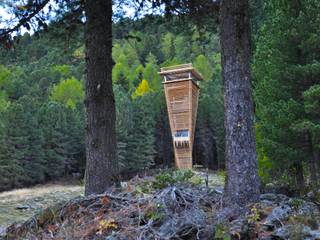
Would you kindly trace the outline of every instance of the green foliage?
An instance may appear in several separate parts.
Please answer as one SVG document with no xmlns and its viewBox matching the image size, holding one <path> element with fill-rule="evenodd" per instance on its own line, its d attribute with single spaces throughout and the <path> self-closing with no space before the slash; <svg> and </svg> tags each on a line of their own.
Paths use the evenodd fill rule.
<svg viewBox="0 0 320 240">
<path fill-rule="evenodd" d="M 143 78 L 144 67 L 141 64 L 134 68 L 134 70 L 128 74 L 129 87 L 129 91 L 134 91 L 139 84 Z"/>
<path fill-rule="evenodd" d="M 294 198 L 292 199 L 290 199 L 289 204 L 289 205 L 297 211 L 302 204 L 303 204 L 303 200 L 302 199 Z"/>
<path fill-rule="evenodd" d="M 8 103 L 7 102 L 7 95 L 5 91 L 6 86 L 9 84 L 9 81 L 8 81 L 11 74 L 10 70 L 5 67 L 2 65 L 0 65 L 0 113 L 6 109 Z"/>
<path fill-rule="evenodd" d="M 219 224 L 215 225 L 215 234 L 214 239 L 219 240 L 231 240 L 231 236 L 228 232 L 228 229 L 222 224 Z"/>
<path fill-rule="evenodd" d="M 213 68 L 214 67 L 210 66 L 209 60 L 205 56 L 201 54 L 202 55 L 197 56 L 195 62 L 194 61 L 194 66 L 202 75 L 204 79 L 208 81 L 212 79 L 213 72 Z"/>
<path fill-rule="evenodd" d="M 162 219 L 163 218 L 163 214 L 158 210 L 161 208 L 161 205 L 156 205 L 158 206 L 154 206 L 148 207 L 150 208 L 146 211 L 145 215 L 146 219 L 150 219 L 154 221 L 158 221 Z"/>
<path fill-rule="evenodd" d="M 75 35 L 71 38 L 67 49 L 65 42 L 65 30 L 57 23 L 53 23 L 49 31 L 41 33 L 41 37 L 31 36 L 26 34 L 20 38 L 20 43 L 16 44 L 13 51 L 0 50 L 0 62 L 5 65 L 0 65 L 0 184 L 0 190 L 31 185 L 49 180 L 56 180 L 60 177 L 74 173 L 83 173 L 85 164 L 84 139 L 84 121 L 83 90 L 82 83 L 75 79 L 82 79 L 84 70 L 84 59 L 73 53 L 83 47 L 80 28 L 76 30 Z"/>
<path fill-rule="evenodd" d="M 82 102 L 84 99 L 84 94 L 83 85 L 80 81 L 73 77 L 69 78 L 61 81 L 59 84 L 54 86 L 51 92 L 51 94 L 49 98 L 51 101 L 55 101 L 65 105 L 66 106 L 72 109 L 75 109 L 77 104 Z"/>
<path fill-rule="evenodd" d="M 128 144 L 128 130 L 132 128 L 132 113 L 131 98 L 128 93 L 125 92 L 120 86 L 116 85 L 114 87 L 116 107 L 116 120 L 117 118 L 116 124 L 117 146 L 117 152 L 119 163 L 120 169 L 125 169 L 126 167 L 127 146 Z"/>
<path fill-rule="evenodd" d="M 248 223 L 252 224 L 252 223 L 254 224 L 261 220 L 261 219 L 260 215 L 259 210 L 255 204 L 250 210 L 250 214 L 249 214 L 247 219 L 248 221 Z"/>
<path fill-rule="evenodd" d="M 318 141 L 320 132 L 316 130 L 319 117 L 317 106 L 319 90 L 317 86 L 320 75 L 319 54 L 318 46 L 320 42 L 318 23 L 320 19 L 320 2 L 315 0 L 302 0 L 298 6 L 294 1 L 278 1 L 274 0 L 265 4 L 265 20 L 256 36 L 256 47 L 253 66 L 254 86 L 257 119 L 259 128 L 257 132 L 258 151 L 261 174 L 268 173 L 268 177 L 262 175 L 265 182 L 270 181 L 275 178 L 282 179 L 288 184 L 301 186 L 304 184 L 302 176 L 306 177 L 313 174 L 309 160 L 316 156 L 318 151 Z"/>
<path fill-rule="evenodd" d="M 159 77 L 158 70 L 157 61 L 155 57 L 155 56 L 150 53 L 147 58 L 147 62 L 143 73 L 144 80 L 145 78 L 150 84 L 151 89 L 158 91 L 160 90 L 161 84 L 160 75 Z"/>
<path fill-rule="evenodd" d="M 188 36 L 183 35 L 179 35 L 175 37 L 174 42 L 174 46 L 176 58 L 179 62 L 191 62 L 191 51 L 190 53 L 191 46 L 190 44 L 191 42 Z"/>
<path fill-rule="evenodd" d="M 164 35 L 161 43 L 162 49 L 162 51 L 164 55 L 165 59 L 171 60 L 174 56 L 175 55 L 174 42 L 174 35 L 171 33 L 169 32 Z"/>
<path fill-rule="evenodd" d="M 12 178 L 11 187 L 20 187 L 24 185 L 28 185 L 37 183 L 43 181 L 44 177 L 42 144 L 43 142 L 42 134 L 39 127 L 35 113 L 36 110 L 34 100 L 28 97 L 23 97 L 16 103 L 10 104 L 10 105 L 6 112 L 6 129 L 3 138 L 3 144 L 1 147 L 0 162 L 6 166 L 11 165 L 15 170 L 11 177 Z M 3 186 L 4 190 L 9 186 Z M 8 182 L 5 179 L 4 182 Z M 4 185 L 10 184 L 8 183 Z"/>
<path fill-rule="evenodd" d="M 144 169 L 153 166 L 156 153 L 155 148 L 155 137 L 154 133 L 155 125 L 155 112 L 156 110 L 154 106 L 153 100 L 155 97 L 153 93 L 143 93 L 145 95 L 137 97 L 132 100 L 132 120 L 131 127 L 128 131 L 127 145 L 126 168 L 130 170 Z"/>
<path fill-rule="evenodd" d="M 272 163 L 265 153 L 262 136 L 260 131 L 259 124 L 256 124 L 256 129 L 255 127 L 256 133 L 256 141 L 257 145 L 258 161 L 259 168 L 258 170 L 260 178 L 263 184 L 267 184 L 272 178 L 272 173 L 273 165 Z"/>
<path fill-rule="evenodd" d="M 194 172 L 191 170 L 170 170 L 172 169 L 164 171 L 155 177 L 155 181 L 153 183 L 153 188 L 158 189 L 162 189 L 171 185 L 178 183 L 192 182 L 192 178 L 194 177 Z"/>
<path fill-rule="evenodd" d="M 203 159 L 202 165 L 207 166 L 206 162 L 208 162 L 208 167 L 214 169 L 221 168 L 224 164 L 225 141 L 224 126 L 224 115 L 223 92 L 223 85 L 221 77 L 221 69 L 220 54 L 217 53 L 213 56 L 210 70 L 205 70 L 205 73 L 210 73 L 212 77 L 210 77 L 204 81 L 200 82 L 201 92 L 199 100 L 198 116 L 197 120 L 196 141 L 195 140 L 197 157 Z M 203 56 L 198 58 L 203 60 L 198 61 L 198 67 L 203 68 L 203 65 L 200 64 L 201 61 L 207 62 L 207 58 Z M 215 162 L 211 160 L 215 158 Z"/>
<path fill-rule="evenodd" d="M 52 179 L 64 176 L 73 172 L 77 171 L 76 169 L 84 170 L 84 162 L 79 166 L 82 160 L 84 154 L 83 131 L 83 126 L 81 123 L 82 120 L 79 115 L 74 115 L 74 112 L 62 105 L 55 102 L 49 102 L 40 108 L 39 117 L 40 126 L 42 130 L 44 138 L 44 143 L 43 147 L 46 172 L 46 176 L 48 179 Z"/>
<path fill-rule="evenodd" d="M 66 78 L 70 76 L 71 68 L 71 66 L 69 65 L 63 64 L 65 65 L 56 65 L 52 67 L 52 69 L 54 73 L 58 73 L 61 77 L 62 78 Z"/>
<path fill-rule="evenodd" d="M 311 86 L 310 88 L 303 92 L 304 102 L 306 112 L 312 115 L 312 116 L 319 117 L 320 115 L 320 85 L 318 84 Z M 320 66 L 317 67 L 320 69 Z"/>
</svg>

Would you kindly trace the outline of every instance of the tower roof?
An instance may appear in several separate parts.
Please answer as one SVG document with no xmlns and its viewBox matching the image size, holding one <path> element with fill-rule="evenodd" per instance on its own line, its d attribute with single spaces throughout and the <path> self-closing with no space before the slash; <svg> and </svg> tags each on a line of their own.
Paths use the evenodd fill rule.
<svg viewBox="0 0 320 240">
<path fill-rule="evenodd" d="M 191 63 L 187 63 L 189 64 L 184 64 L 167 67 L 163 67 L 159 73 L 160 75 L 164 76 L 169 79 L 173 79 L 190 78 L 189 74 L 193 74 L 191 75 L 198 81 L 203 80 L 203 78 L 201 74 L 193 67 Z"/>
</svg>

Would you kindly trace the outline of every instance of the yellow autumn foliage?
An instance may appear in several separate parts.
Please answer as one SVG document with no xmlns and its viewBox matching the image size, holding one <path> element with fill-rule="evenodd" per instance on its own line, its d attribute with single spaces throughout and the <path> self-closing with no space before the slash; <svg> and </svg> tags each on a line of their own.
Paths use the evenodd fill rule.
<svg viewBox="0 0 320 240">
<path fill-rule="evenodd" d="M 135 99 L 136 98 L 144 95 L 150 91 L 150 89 L 148 81 L 144 79 L 142 79 L 142 80 L 138 86 L 135 91 L 132 95 L 132 99 Z"/>
</svg>

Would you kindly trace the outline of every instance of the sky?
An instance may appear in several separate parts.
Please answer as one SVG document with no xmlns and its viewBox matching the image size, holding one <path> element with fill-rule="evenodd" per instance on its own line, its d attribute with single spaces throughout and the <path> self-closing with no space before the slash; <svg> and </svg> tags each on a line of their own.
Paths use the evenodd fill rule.
<svg viewBox="0 0 320 240">
<path fill-rule="evenodd" d="M 6 9 L 3 5 L 3 2 L 1 5 L 1 2 L 4 0 L 0 0 L 0 25 L 0 29 L 6 28 L 14 26 L 14 25 L 18 22 L 14 21 L 9 25 L 8 26 L 8 22 L 12 20 L 14 16 L 10 13 L 10 9 Z M 21 30 L 21 34 L 23 34 L 26 32 L 28 32 L 33 33 L 33 32 L 32 28 L 29 32 L 25 27 L 23 27 L 19 30 Z M 50 0 L 50 2 L 53 6 L 56 5 L 53 0 Z M 48 11 L 48 7 L 45 7 L 44 10 L 45 13 L 49 12 Z M 17 1 L 11 1 L 9 2 L 13 2 L 12 6 L 15 2 L 19 2 Z"/>
</svg>

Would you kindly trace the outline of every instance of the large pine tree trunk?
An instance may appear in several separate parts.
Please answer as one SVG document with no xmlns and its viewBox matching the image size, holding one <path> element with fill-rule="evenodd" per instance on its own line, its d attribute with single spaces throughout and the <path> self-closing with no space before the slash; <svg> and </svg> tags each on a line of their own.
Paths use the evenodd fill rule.
<svg viewBox="0 0 320 240">
<path fill-rule="evenodd" d="M 114 96 L 112 86 L 112 58 L 111 54 L 112 48 L 112 0 L 86 0 L 85 4 L 86 18 L 86 96 L 85 104 L 86 106 L 86 152 L 87 161 L 85 183 L 85 195 L 97 193 L 101 193 L 117 179 L 118 173 L 118 166 L 116 156 L 115 112 L 115 107 Z"/>
<path fill-rule="evenodd" d="M 250 58 L 250 30 L 249 7 L 248 0 L 222 0 L 220 11 L 220 23 L 223 77 L 224 83 L 225 124 L 226 134 L 226 164 L 227 176 L 225 188 L 225 199 L 227 204 L 236 205 L 243 207 L 248 203 L 257 201 L 259 198 L 259 179 L 257 169 L 257 158 L 255 142 L 254 123 L 254 114 L 251 87 Z"/>
</svg>

